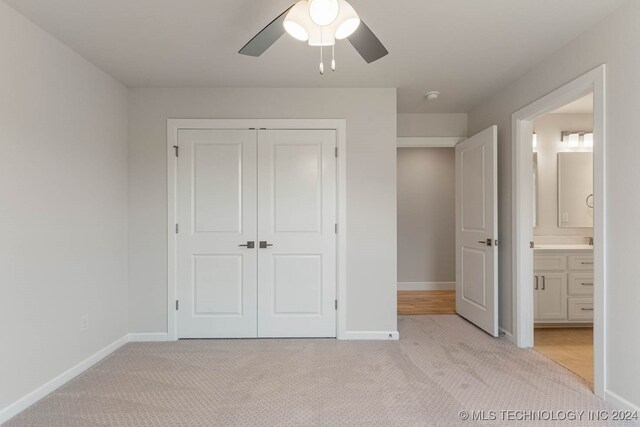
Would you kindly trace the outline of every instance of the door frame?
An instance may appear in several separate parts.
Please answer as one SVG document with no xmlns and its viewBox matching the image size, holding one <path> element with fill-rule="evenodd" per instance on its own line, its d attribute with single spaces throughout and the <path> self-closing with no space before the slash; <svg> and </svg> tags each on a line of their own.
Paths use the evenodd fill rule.
<svg viewBox="0 0 640 427">
<path fill-rule="evenodd" d="M 167 341 L 178 341 L 178 326 L 176 309 L 177 291 L 177 236 L 175 232 L 177 213 L 177 159 L 174 148 L 178 145 L 178 130 L 195 130 L 203 129 L 222 130 L 246 129 L 265 130 L 335 130 L 338 150 L 336 183 L 337 197 L 337 244 L 336 253 L 337 259 L 336 296 L 338 303 L 336 323 L 337 327 L 337 339 L 346 339 L 346 317 L 347 313 L 346 292 L 346 253 L 347 217 L 346 205 L 347 201 L 346 190 L 346 142 L 346 119 L 167 119 L 167 279 Z"/>
<path fill-rule="evenodd" d="M 594 207 L 594 388 L 596 395 L 604 399 L 606 387 L 606 226 L 605 161 L 606 126 L 605 117 L 605 90 L 606 66 L 601 65 L 512 114 L 512 232 L 514 237 L 511 250 L 513 271 L 512 276 L 515 281 L 513 296 L 513 320 L 512 339 L 519 348 L 533 348 L 534 340 L 533 285 L 533 258 L 530 243 L 533 239 L 533 215 L 531 207 L 533 187 L 531 175 L 532 154 L 530 136 L 525 130 L 531 127 L 534 119 L 551 112 L 592 92 L 595 103 L 593 107 L 594 161 L 594 198 L 599 201 Z"/>
</svg>

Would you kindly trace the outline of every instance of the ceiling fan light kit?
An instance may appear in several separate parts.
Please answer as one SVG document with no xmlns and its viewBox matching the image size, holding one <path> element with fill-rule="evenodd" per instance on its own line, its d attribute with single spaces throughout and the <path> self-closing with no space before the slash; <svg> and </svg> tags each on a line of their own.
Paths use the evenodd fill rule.
<svg viewBox="0 0 640 427">
<path fill-rule="evenodd" d="M 333 0 L 338 7 L 336 16 L 330 21 L 326 19 L 319 22 L 329 22 L 326 24 L 318 24 L 312 12 L 313 5 L 319 3 L 325 3 L 330 0 L 301 0 L 293 6 L 287 15 L 284 21 L 284 29 L 294 38 L 301 41 L 307 41 L 310 46 L 334 46 L 336 39 L 341 40 L 347 38 L 355 32 L 360 24 L 360 19 L 353 7 L 344 0 Z"/>
<path fill-rule="evenodd" d="M 297 40 L 307 42 L 309 46 L 320 47 L 320 73 L 324 74 L 323 53 L 322 48 L 332 46 L 332 54 L 331 69 L 335 71 L 335 48 L 336 40 L 348 39 L 368 64 L 388 54 L 386 49 L 375 35 L 361 20 L 354 8 L 345 0 L 300 0 L 275 19 L 239 51 L 240 55 L 259 56 L 265 51 L 286 32 Z"/>
<path fill-rule="evenodd" d="M 309 46 L 320 47 L 321 51 L 319 68 L 320 74 L 324 74 L 322 47 L 332 46 L 332 56 L 331 66 L 334 72 L 336 67 L 335 58 L 335 49 L 336 39 L 340 40 L 348 37 L 354 33 L 360 24 L 360 19 L 353 7 L 345 0 L 301 0 L 291 8 L 285 19 L 283 25 L 287 33 L 297 40 L 308 42 Z"/>
</svg>

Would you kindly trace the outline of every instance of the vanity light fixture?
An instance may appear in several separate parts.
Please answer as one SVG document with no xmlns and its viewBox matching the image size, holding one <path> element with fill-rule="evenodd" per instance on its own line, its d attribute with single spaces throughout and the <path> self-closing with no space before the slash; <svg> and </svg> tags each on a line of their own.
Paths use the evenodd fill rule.
<svg viewBox="0 0 640 427">
<path fill-rule="evenodd" d="M 568 148 L 593 148 L 593 133 L 589 131 L 562 131 L 562 141 L 566 146 Z"/>
<path fill-rule="evenodd" d="M 584 133 L 583 140 L 584 146 L 588 148 L 593 148 L 593 133 L 586 133 L 585 135 Z"/>
</svg>

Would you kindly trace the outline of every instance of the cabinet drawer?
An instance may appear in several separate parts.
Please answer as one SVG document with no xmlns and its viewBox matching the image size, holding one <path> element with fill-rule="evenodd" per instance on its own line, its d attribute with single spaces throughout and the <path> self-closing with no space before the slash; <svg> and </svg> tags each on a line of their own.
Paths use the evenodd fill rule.
<svg viewBox="0 0 640 427">
<path fill-rule="evenodd" d="M 579 298 L 568 298 L 568 319 L 574 321 L 593 321 L 593 298 Z"/>
<path fill-rule="evenodd" d="M 588 256 L 569 256 L 569 270 L 586 270 L 593 271 L 593 265 L 594 263 L 592 254 Z"/>
<path fill-rule="evenodd" d="M 594 279 L 593 272 L 573 272 L 569 274 L 569 295 L 584 296 L 593 296 L 594 283 Z"/>
<path fill-rule="evenodd" d="M 534 270 L 543 271 L 559 271 L 566 270 L 567 266 L 567 256 L 534 256 Z"/>
</svg>

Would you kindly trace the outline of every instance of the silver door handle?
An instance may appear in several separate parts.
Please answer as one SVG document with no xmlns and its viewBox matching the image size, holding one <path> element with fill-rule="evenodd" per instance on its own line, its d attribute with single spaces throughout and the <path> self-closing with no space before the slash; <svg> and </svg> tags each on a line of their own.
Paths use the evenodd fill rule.
<svg viewBox="0 0 640 427">
<path fill-rule="evenodd" d="M 245 244 L 241 244 L 237 246 L 241 247 L 245 247 L 249 249 L 254 249 L 255 247 L 255 242 L 253 241 L 249 241 Z"/>
<path fill-rule="evenodd" d="M 584 311 L 594 311 L 594 308 L 586 308 L 582 307 L 581 310 Z"/>
<path fill-rule="evenodd" d="M 544 291 L 546 288 L 546 278 L 543 274 L 542 279 L 542 290 Z"/>
<path fill-rule="evenodd" d="M 588 283 L 582 282 L 581 285 L 586 286 L 593 286 L 593 283 Z"/>
<path fill-rule="evenodd" d="M 493 243 L 493 239 L 489 238 L 488 238 L 485 240 L 479 241 L 477 242 L 485 245 L 491 247 Z"/>
<path fill-rule="evenodd" d="M 538 287 L 539 277 L 537 275 L 533 277 L 535 277 L 535 290 L 538 290 L 539 286 Z"/>
<path fill-rule="evenodd" d="M 266 241 L 260 241 L 259 243 L 259 247 L 262 249 L 273 246 L 273 244 L 270 244 Z"/>
<path fill-rule="evenodd" d="M 589 262 L 587 262 L 583 261 L 582 263 L 581 261 L 581 265 L 593 265 L 594 263 L 593 261 Z"/>
</svg>

